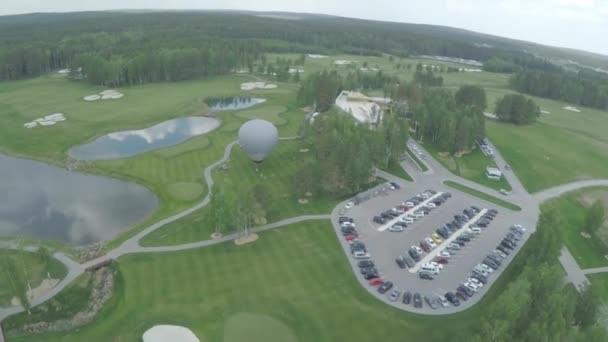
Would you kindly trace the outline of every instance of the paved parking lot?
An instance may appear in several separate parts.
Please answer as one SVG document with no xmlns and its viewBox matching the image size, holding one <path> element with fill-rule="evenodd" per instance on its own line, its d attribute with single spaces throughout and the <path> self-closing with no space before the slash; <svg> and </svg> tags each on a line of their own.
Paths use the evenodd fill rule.
<svg viewBox="0 0 608 342">
<path fill-rule="evenodd" d="M 536 223 L 536 216 L 526 212 L 516 212 L 502 208 L 478 198 L 452 189 L 444 185 L 434 177 L 422 176 L 412 183 L 396 180 L 402 189 L 389 191 L 362 202 L 348 210 L 343 209 L 335 210 L 332 219 L 336 230 L 358 280 L 370 293 L 390 305 L 410 311 L 429 314 L 444 314 L 464 310 L 478 301 L 492 284 L 525 242 Z M 338 217 L 343 215 L 353 218 L 360 239 L 366 246 L 382 278 L 392 282 L 397 289 L 414 293 L 418 292 L 422 295 L 443 295 L 448 291 L 454 291 L 469 275 L 474 267 L 481 262 L 489 252 L 493 251 L 509 231 L 510 226 L 517 223 L 524 225 L 528 230 L 514 252 L 509 255 L 500 268 L 488 277 L 489 282 L 479 292 L 457 307 L 451 306 L 433 311 L 425 302 L 420 310 L 411 305 L 404 305 L 400 299 L 393 303 L 387 299 L 388 292 L 382 295 L 363 278 L 357 265 L 358 260 L 353 258 L 348 243 L 341 234 Z M 400 255 L 405 255 L 412 245 L 418 245 L 425 237 L 429 237 L 438 228 L 453 220 L 455 215 L 462 214 L 462 210 L 471 206 L 498 210 L 498 214 L 485 229 L 452 256 L 439 275 L 432 280 L 419 279 L 418 273 L 399 268 L 394 260 Z M 373 223 L 373 217 L 404 202 L 408 199 L 428 189 L 440 192 L 449 192 L 453 196 L 444 203 L 433 210 L 423 218 L 408 226 L 403 232 L 390 232 L 385 225 Z"/>
</svg>

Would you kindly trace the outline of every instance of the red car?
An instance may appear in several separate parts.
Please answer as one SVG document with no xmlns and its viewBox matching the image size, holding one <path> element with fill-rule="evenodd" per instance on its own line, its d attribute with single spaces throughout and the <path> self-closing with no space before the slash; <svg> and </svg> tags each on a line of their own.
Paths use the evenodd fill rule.
<svg viewBox="0 0 608 342">
<path fill-rule="evenodd" d="M 385 282 L 380 278 L 373 278 L 369 280 L 369 284 L 372 286 L 376 287 L 381 285 Z"/>
<path fill-rule="evenodd" d="M 350 242 L 351 241 L 355 240 L 356 238 L 357 240 L 357 236 L 355 235 L 349 234 L 351 235 L 348 235 L 344 236 L 345 240 Z"/>
<path fill-rule="evenodd" d="M 422 248 L 424 252 L 429 253 L 430 251 L 430 247 L 424 242 L 420 242 L 420 244 L 419 244 L 421 248 Z"/>
<path fill-rule="evenodd" d="M 448 264 L 448 259 L 443 257 L 437 257 L 433 260 L 436 262 L 440 264 Z"/>
</svg>

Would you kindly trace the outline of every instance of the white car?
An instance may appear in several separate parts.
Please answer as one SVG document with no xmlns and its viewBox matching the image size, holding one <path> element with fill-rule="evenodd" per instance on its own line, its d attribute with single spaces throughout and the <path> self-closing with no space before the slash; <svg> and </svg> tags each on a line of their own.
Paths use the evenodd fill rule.
<svg viewBox="0 0 608 342">
<path fill-rule="evenodd" d="M 487 265 L 482 263 L 482 264 L 477 265 L 479 266 L 485 270 L 486 270 L 487 273 L 491 273 L 494 272 L 494 269 L 493 269 Z"/>
<path fill-rule="evenodd" d="M 355 202 L 349 201 L 351 202 L 347 202 L 345 205 L 345 209 L 349 209 L 353 208 L 355 204 L 353 203 Z"/>
<path fill-rule="evenodd" d="M 428 199 L 430 198 L 430 194 L 427 193 L 423 193 L 422 196 L 423 199 Z"/>
<path fill-rule="evenodd" d="M 482 283 L 478 280 L 474 278 L 467 278 L 466 282 L 472 283 L 476 285 L 480 288 L 483 286 L 483 283 Z"/>
<path fill-rule="evenodd" d="M 480 234 L 482 230 L 480 229 L 482 228 L 476 227 L 469 227 L 471 228 L 467 229 L 467 232 L 470 232 L 476 234 Z"/>
<path fill-rule="evenodd" d="M 436 208 L 436 205 L 434 203 L 430 202 L 426 204 L 426 207 L 431 209 Z"/>
<path fill-rule="evenodd" d="M 438 256 L 446 258 L 450 258 L 451 257 L 451 253 L 445 250 L 443 250 L 438 253 Z"/>
<path fill-rule="evenodd" d="M 454 243 L 449 243 L 447 247 L 451 249 L 458 250 L 462 249 L 460 248 L 462 247 L 458 244 Z"/>
<path fill-rule="evenodd" d="M 444 307 L 444 308 L 449 306 L 449 304 L 447 300 L 444 296 L 440 296 L 437 298 L 439 298 L 441 306 Z"/>
<path fill-rule="evenodd" d="M 435 249 L 437 246 L 437 244 L 429 237 L 427 237 L 423 240 L 433 249 Z"/>
<path fill-rule="evenodd" d="M 411 224 L 414 223 L 415 219 L 415 218 L 411 216 L 406 216 L 408 217 L 403 217 L 401 220 L 407 224 Z"/>
<path fill-rule="evenodd" d="M 404 205 L 408 208 L 412 208 L 416 205 L 412 202 L 408 201 L 409 202 L 405 202 Z"/>
<path fill-rule="evenodd" d="M 396 226 L 395 225 L 391 226 L 388 230 L 391 232 L 403 232 L 404 230 L 403 226 L 398 226 L 398 225 Z"/>
<path fill-rule="evenodd" d="M 418 246 L 414 245 L 410 248 L 412 249 L 419 255 L 425 254 L 424 253 L 424 251 Z"/>
<path fill-rule="evenodd" d="M 417 220 L 419 218 L 423 218 L 424 216 L 424 212 L 422 212 L 418 211 L 420 212 L 416 212 L 415 211 L 414 216 Z"/>
<path fill-rule="evenodd" d="M 466 282 L 462 285 L 468 288 L 474 292 L 478 292 L 481 287 L 473 283 L 469 282 Z"/>
<path fill-rule="evenodd" d="M 339 224 L 343 227 L 354 227 L 356 226 L 355 223 L 346 221 Z"/>
<path fill-rule="evenodd" d="M 429 262 L 428 265 L 430 265 L 437 268 L 437 269 L 442 270 L 443 270 L 444 266 L 444 265 L 433 261 L 431 262 Z"/>
<path fill-rule="evenodd" d="M 504 189 L 500 189 L 499 191 L 501 194 L 507 196 L 505 195 L 509 195 L 509 191 L 508 191 Z"/>
<path fill-rule="evenodd" d="M 489 273 L 483 266 L 482 268 L 482 264 L 479 264 L 474 267 L 474 270 L 482 274 L 482 275 L 487 277 L 489 274 Z"/>
<path fill-rule="evenodd" d="M 370 258 L 371 255 L 368 253 L 358 250 L 353 253 L 353 257 L 356 259 L 366 259 Z"/>
</svg>

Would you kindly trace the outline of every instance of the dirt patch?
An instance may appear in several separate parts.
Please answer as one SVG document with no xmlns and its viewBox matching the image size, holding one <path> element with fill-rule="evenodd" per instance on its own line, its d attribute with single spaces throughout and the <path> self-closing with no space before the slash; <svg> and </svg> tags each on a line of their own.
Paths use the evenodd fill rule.
<svg viewBox="0 0 608 342">
<path fill-rule="evenodd" d="M 303 153 L 309 152 L 309 149 L 307 148 L 303 148 L 299 150 L 302 154 Z"/>
<path fill-rule="evenodd" d="M 222 234 L 218 232 L 215 232 L 211 234 L 211 239 L 215 240 L 219 239 L 223 237 L 223 234 Z"/>
<path fill-rule="evenodd" d="M 259 237 L 257 234 L 253 233 L 252 233 L 245 236 L 240 237 L 234 240 L 235 244 L 238 246 L 244 245 L 250 243 L 257 241 Z"/>
<path fill-rule="evenodd" d="M 592 238 L 591 237 L 591 235 L 589 233 L 585 232 L 581 232 L 580 235 L 585 238 L 588 239 Z"/>
<path fill-rule="evenodd" d="M 299 200 L 298 198 L 298 203 L 304 205 L 304 204 L 308 204 L 309 203 L 308 199 L 304 198 L 300 198 Z"/>
<path fill-rule="evenodd" d="M 50 278 L 48 279 L 44 279 L 39 286 L 28 290 L 27 292 L 27 296 L 30 302 L 42 296 L 52 290 L 60 281 L 59 279 L 54 279 Z M 16 306 L 21 305 L 21 301 L 16 297 L 11 298 L 11 305 Z"/>
</svg>

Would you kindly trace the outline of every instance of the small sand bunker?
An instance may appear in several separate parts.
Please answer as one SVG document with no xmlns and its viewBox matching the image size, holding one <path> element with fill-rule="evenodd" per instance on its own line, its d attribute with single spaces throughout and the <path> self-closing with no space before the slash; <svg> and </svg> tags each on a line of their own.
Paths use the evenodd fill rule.
<svg viewBox="0 0 608 342">
<path fill-rule="evenodd" d="M 550 111 L 542 110 L 541 111 L 540 110 L 541 114 L 551 114 L 551 112 Z"/>
<path fill-rule="evenodd" d="M 59 74 L 68 74 L 70 73 L 70 69 L 62 69 L 56 72 Z"/>
<path fill-rule="evenodd" d="M 353 63 L 355 61 L 347 60 L 338 60 L 334 61 L 334 64 L 339 65 L 348 65 Z"/>
<path fill-rule="evenodd" d="M 581 110 L 575 107 L 571 106 L 566 106 L 564 107 L 563 108 L 563 109 L 571 111 L 580 113 L 581 111 Z"/>
<path fill-rule="evenodd" d="M 298 73 L 304 73 L 304 69 L 298 68 L 290 68 L 289 71 L 289 73 L 293 74 Z"/>
<path fill-rule="evenodd" d="M 196 336 L 191 330 L 184 327 L 171 325 L 157 325 L 147 330 L 143 335 L 143 342 L 201 342 Z"/>
<path fill-rule="evenodd" d="M 369 68 L 365 67 L 360 68 L 361 71 L 379 71 L 379 69 L 374 67 Z"/>
<path fill-rule="evenodd" d="M 47 115 L 45 117 L 36 119 L 31 122 L 25 123 L 24 126 L 26 128 L 33 128 L 39 125 L 42 126 L 50 126 L 62 121 L 65 121 L 66 119 L 63 113 L 55 113 Z"/>
<path fill-rule="evenodd" d="M 108 90 L 104 90 L 98 94 L 94 94 L 86 96 L 83 99 L 88 102 L 90 102 L 100 100 L 115 100 L 120 99 L 124 97 L 124 94 L 112 89 Z"/>
<path fill-rule="evenodd" d="M 40 285 L 34 288 L 27 290 L 26 294 L 29 301 L 34 300 L 44 295 L 53 289 L 60 281 L 59 279 L 47 278 L 42 281 Z M 16 306 L 21 305 L 20 299 L 14 296 L 11 300 L 11 305 Z"/>
<path fill-rule="evenodd" d="M 277 88 L 277 85 L 273 84 L 269 84 L 264 82 L 247 82 L 241 84 L 241 90 L 245 90 L 264 89 L 272 89 Z"/>
<path fill-rule="evenodd" d="M 308 54 L 309 59 L 310 58 L 317 59 L 321 58 L 325 58 L 327 57 L 326 55 L 314 54 Z"/>
</svg>

